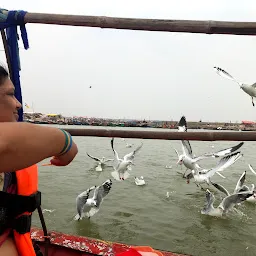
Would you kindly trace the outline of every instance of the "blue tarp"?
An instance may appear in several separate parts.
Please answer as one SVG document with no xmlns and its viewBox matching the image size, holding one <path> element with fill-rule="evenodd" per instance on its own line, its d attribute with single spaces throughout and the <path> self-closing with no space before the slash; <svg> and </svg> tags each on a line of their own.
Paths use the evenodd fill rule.
<svg viewBox="0 0 256 256">
<path fill-rule="evenodd" d="M 23 43 L 25 49 L 29 49 L 29 45 L 25 26 L 24 19 L 26 12 L 21 10 L 15 11 L 8 11 L 7 15 L 3 12 L 8 10 L 0 9 L 0 29 L 6 29 L 6 33 L 9 53 L 11 65 L 11 70 L 10 70 L 12 77 L 12 81 L 15 87 L 15 95 L 16 97 L 22 105 L 22 95 L 20 83 L 20 77 L 19 73 L 21 69 L 20 64 L 19 52 L 18 43 L 19 38 L 17 28 L 17 26 L 20 26 L 20 30 Z M 19 121 L 23 121 L 23 107 L 19 111 Z"/>
</svg>

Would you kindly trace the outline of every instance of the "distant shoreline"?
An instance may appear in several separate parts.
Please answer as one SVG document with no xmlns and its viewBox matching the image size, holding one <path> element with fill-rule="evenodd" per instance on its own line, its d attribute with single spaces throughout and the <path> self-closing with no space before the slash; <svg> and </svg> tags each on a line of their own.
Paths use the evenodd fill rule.
<svg viewBox="0 0 256 256">
<path fill-rule="evenodd" d="M 38 124 L 45 124 L 52 125 L 50 124 L 59 125 L 71 125 L 92 126 L 98 126 L 121 127 L 130 127 L 147 128 L 151 128 L 168 129 L 173 130 L 177 129 L 178 122 L 173 121 L 167 122 L 145 122 L 147 121 L 135 123 L 127 122 L 120 122 L 118 123 L 106 121 L 90 122 L 84 122 L 86 123 L 76 121 L 72 122 L 68 122 L 57 120 L 56 121 L 50 120 L 45 121 L 37 120 L 30 120 L 32 119 L 23 121 Z M 245 131 L 256 131 L 256 125 L 251 125 L 235 123 L 207 122 L 187 122 L 188 129 L 195 129 L 214 130 Z"/>
</svg>

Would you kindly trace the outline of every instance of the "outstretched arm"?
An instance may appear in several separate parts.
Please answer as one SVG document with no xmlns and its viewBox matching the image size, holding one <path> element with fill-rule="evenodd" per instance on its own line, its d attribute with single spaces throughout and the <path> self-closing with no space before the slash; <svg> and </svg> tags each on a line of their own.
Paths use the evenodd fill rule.
<svg viewBox="0 0 256 256">
<path fill-rule="evenodd" d="M 55 156 L 51 161 L 51 164 L 61 166 L 68 165 L 76 155 L 78 151 L 76 144 L 73 141 L 71 148 L 66 153 L 59 155 L 61 151 L 65 148 L 66 139 L 67 137 L 64 132 L 59 129 L 51 127 L 45 127 L 38 125 L 26 123 L 13 123 L 0 123 L 0 172 L 7 172 L 14 171 L 28 167 L 50 157 Z"/>
</svg>

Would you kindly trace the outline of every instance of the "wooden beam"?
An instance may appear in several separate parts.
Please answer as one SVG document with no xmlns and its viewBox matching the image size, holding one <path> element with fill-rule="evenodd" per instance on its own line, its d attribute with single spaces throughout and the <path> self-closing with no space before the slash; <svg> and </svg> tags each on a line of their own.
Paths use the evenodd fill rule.
<svg viewBox="0 0 256 256">
<path fill-rule="evenodd" d="M 147 139 L 170 140 L 183 140 L 206 141 L 256 141 L 256 132 L 236 131 L 228 132 L 230 131 L 220 132 L 175 132 L 166 130 L 158 131 L 140 130 L 142 131 L 128 130 L 122 129 L 118 130 L 110 129 L 97 129 L 99 128 L 91 129 L 93 128 L 85 129 L 77 129 L 63 128 L 67 131 L 73 136 L 84 136 L 101 137 L 105 137 L 134 138 Z"/>
<path fill-rule="evenodd" d="M 174 32 L 193 33 L 216 34 L 250 35 L 256 35 L 256 22 L 236 22 L 228 21 L 194 20 L 175 20 L 153 19 L 124 18 L 113 17 L 97 16 L 68 15 L 60 14 L 33 13 L 28 12 L 25 16 L 25 23 L 33 23 L 50 24 L 61 25 L 78 26 L 93 27 L 117 29 L 142 30 L 147 31 L 159 31 Z"/>
</svg>

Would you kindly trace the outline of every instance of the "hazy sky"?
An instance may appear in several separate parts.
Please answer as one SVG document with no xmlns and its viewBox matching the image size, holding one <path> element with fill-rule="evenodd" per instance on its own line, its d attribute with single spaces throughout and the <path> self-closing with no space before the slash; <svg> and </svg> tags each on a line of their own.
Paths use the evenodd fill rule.
<svg viewBox="0 0 256 256">
<path fill-rule="evenodd" d="M 256 83 L 256 37 L 250 36 L 214 35 L 181 33 L 136 31 L 35 24 L 26 24 L 30 47 L 28 51 L 20 49 L 21 61 L 21 79 L 23 94 L 23 102 L 34 106 L 35 111 L 46 113 L 60 113 L 67 116 L 75 115 L 100 117 L 177 120 L 184 114 L 188 120 L 218 121 L 228 121 L 255 120 L 256 108 L 252 106 L 250 97 L 241 90 L 238 85 L 217 75 L 214 70 L 213 66 L 219 66 L 244 83 Z M 13 10 L 21 9 L 30 12 L 35 12 L 125 17 L 171 19 L 225 20 L 236 21 L 255 21 L 256 0 L 239 1 L 235 0 L 217 0 L 213 1 L 197 0 L 135 0 L 90 0 L 57 1 L 41 0 L 2 0 L 2 8 Z M 4 52 L 0 51 L 1 62 L 5 62 Z M 1 43 L 0 50 L 4 49 Z"/>
</svg>

